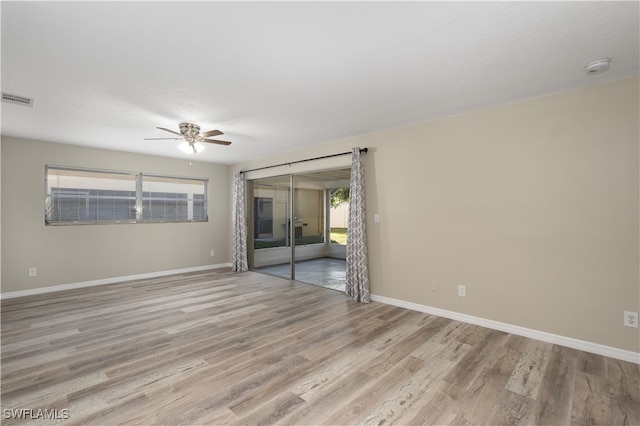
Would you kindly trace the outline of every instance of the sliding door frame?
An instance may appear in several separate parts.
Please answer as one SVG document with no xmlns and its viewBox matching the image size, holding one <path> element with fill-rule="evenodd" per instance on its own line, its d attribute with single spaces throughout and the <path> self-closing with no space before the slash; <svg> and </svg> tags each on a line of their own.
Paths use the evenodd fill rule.
<svg viewBox="0 0 640 426">
<path fill-rule="evenodd" d="M 295 207 L 295 200 L 294 175 L 290 173 L 289 178 L 290 178 L 289 185 L 289 216 L 287 224 L 288 228 L 290 245 L 290 274 L 291 280 L 295 280 L 295 223 L 294 219 Z"/>
</svg>

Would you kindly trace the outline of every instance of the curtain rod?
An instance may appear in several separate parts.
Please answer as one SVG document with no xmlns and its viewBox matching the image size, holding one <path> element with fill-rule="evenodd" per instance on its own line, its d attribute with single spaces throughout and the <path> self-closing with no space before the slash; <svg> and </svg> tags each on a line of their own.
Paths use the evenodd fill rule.
<svg viewBox="0 0 640 426">
<path fill-rule="evenodd" d="M 351 150 L 350 152 L 346 152 L 335 154 L 317 157 L 312 158 L 308 159 L 300 160 L 268 166 L 252 169 L 240 171 L 241 174 L 244 173 L 272 168 L 294 164 L 323 159 L 352 154 Z M 367 147 L 360 149 L 360 152 L 363 153 L 369 152 Z"/>
</svg>

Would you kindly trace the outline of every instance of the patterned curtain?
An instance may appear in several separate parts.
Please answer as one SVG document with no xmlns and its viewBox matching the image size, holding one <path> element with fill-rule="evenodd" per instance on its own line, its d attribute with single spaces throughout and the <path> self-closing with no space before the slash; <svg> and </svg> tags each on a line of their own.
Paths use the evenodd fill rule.
<svg viewBox="0 0 640 426">
<path fill-rule="evenodd" d="M 245 210 L 245 184 L 243 175 L 240 171 L 236 171 L 234 175 L 233 190 L 233 216 L 232 218 L 233 236 L 232 271 L 244 272 L 248 270 L 247 253 L 246 227 Z"/>
<path fill-rule="evenodd" d="M 364 159 L 359 147 L 352 149 L 352 165 L 350 185 L 349 217 L 348 221 L 346 255 L 346 294 L 352 297 L 354 301 L 369 303 L 370 299 L 368 273 L 368 263 L 365 209 L 364 164 Z"/>
</svg>

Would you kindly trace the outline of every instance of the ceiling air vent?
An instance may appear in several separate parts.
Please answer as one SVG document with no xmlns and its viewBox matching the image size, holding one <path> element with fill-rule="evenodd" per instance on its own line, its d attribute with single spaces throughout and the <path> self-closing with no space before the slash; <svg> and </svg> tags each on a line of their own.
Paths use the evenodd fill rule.
<svg viewBox="0 0 640 426">
<path fill-rule="evenodd" d="M 34 99 L 2 92 L 2 101 L 16 104 L 29 107 L 33 107 Z"/>
</svg>

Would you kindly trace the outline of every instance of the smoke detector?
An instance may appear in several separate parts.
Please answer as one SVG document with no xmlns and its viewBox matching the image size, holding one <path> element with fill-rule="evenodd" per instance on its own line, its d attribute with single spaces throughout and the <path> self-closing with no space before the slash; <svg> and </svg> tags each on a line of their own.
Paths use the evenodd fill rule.
<svg viewBox="0 0 640 426">
<path fill-rule="evenodd" d="M 599 74 L 608 70 L 609 70 L 610 66 L 611 58 L 600 58 L 585 65 L 585 68 L 587 75 L 592 75 Z"/>
</svg>

